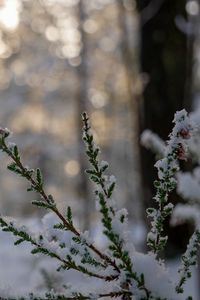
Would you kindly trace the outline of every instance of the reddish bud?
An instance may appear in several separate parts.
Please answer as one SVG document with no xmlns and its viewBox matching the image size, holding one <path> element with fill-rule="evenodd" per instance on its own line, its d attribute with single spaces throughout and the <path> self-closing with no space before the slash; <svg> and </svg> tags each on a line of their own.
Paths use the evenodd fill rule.
<svg viewBox="0 0 200 300">
<path fill-rule="evenodd" d="M 186 156 L 186 151 L 183 145 L 180 143 L 179 145 L 178 143 L 178 147 L 176 153 L 177 151 L 177 158 L 180 160 L 186 160 L 187 159 Z"/>
<path fill-rule="evenodd" d="M 180 130 L 179 134 L 183 139 L 189 139 L 191 136 L 189 129 L 181 129 L 181 132 Z"/>
</svg>

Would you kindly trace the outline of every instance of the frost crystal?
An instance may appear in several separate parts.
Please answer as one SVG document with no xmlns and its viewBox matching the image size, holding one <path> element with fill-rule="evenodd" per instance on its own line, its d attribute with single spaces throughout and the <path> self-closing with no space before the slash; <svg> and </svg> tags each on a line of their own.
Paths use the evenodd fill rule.
<svg viewBox="0 0 200 300">
<path fill-rule="evenodd" d="M 159 180 L 155 182 L 155 186 L 157 190 L 156 194 L 154 198 L 158 204 L 158 208 L 157 212 L 151 209 L 146 210 L 149 216 L 154 219 L 151 222 L 152 227 L 151 230 L 151 234 L 148 235 L 148 244 L 153 252 L 157 253 L 163 249 L 167 241 L 167 237 L 163 236 L 163 227 L 164 221 L 166 217 L 171 215 L 172 211 L 172 205 L 168 203 L 168 199 L 169 193 L 176 187 L 176 183 L 175 175 L 179 169 L 178 160 L 182 160 L 186 158 L 187 142 L 188 138 L 190 138 L 192 129 L 189 119 L 185 110 L 176 113 L 173 121 L 175 124 L 171 134 L 165 151 L 165 156 L 154 165 L 158 170 L 158 176 Z"/>
<path fill-rule="evenodd" d="M 195 172 L 192 174 L 188 172 L 184 173 L 180 172 L 177 177 L 178 179 L 178 185 L 177 189 L 178 193 L 184 197 L 185 199 L 189 199 L 193 201 L 196 201 L 200 203 L 200 180 L 199 176 L 197 172 Z"/>
<path fill-rule="evenodd" d="M 141 144 L 147 148 L 148 149 L 152 149 L 158 156 L 162 157 L 164 155 L 165 147 L 166 146 L 162 139 L 157 135 L 151 131 L 150 130 L 146 130 L 142 133 L 141 138 Z"/>
<path fill-rule="evenodd" d="M 175 208 L 172 215 L 171 224 L 174 225 L 180 224 L 185 222 L 187 220 L 192 222 L 195 224 L 196 228 L 200 229 L 200 212 L 198 206 L 194 205 L 184 204 L 177 204 Z"/>
<path fill-rule="evenodd" d="M 184 282 L 190 275 L 190 267 L 196 264 L 197 258 L 197 252 L 200 243 L 199 222 L 199 216 L 193 209 L 177 207 L 173 216 L 176 223 L 179 218 L 189 216 L 195 220 L 197 228 L 191 238 L 186 251 L 182 258 L 182 262 L 179 272 L 180 277 L 177 284 L 171 281 L 171 275 L 164 262 L 158 259 L 158 252 L 164 249 L 168 237 L 163 235 L 163 225 L 166 218 L 172 214 L 173 206 L 168 200 L 169 194 L 176 186 L 176 173 L 179 169 L 178 159 L 186 159 L 187 143 L 191 135 L 192 128 L 186 112 L 183 110 L 175 114 L 173 131 L 166 145 L 155 139 L 154 143 L 164 157 L 155 164 L 158 171 L 158 179 L 155 183 L 156 191 L 155 199 L 158 208 L 148 208 L 147 213 L 151 220 L 151 230 L 148 235 L 148 242 L 151 252 L 144 254 L 136 251 L 131 236 L 128 225 L 128 214 L 126 209 L 118 209 L 113 196 L 115 190 L 116 180 L 114 176 L 107 174 L 108 163 L 99 159 L 99 148 L 95 145 L 87 114 L 83 112 L 83 139 L 86 145 L 86 151 L 90 164 L 90 169 L 86 170 L 95 185 L 95 194 L 101 221 L 102 234 L 106 240 L 106 245 L 97 246 L 95 242 L 91 239 L 89 230 L 82 232 L 75 226 L 71 208 L 67 207 L 65 212 L 60 212 L 53 197 L 46 193 L 40 169 L 30 169 L 23 165 L 17 146 L 8 144 L 6 140 L 10 132 L 6 129 L 0 129 L 0 149 L 8 155 L 13 161 L 8 168 L 28 181 L 29 185 L 28 191 L 35 191 L 39 196 L 39 200 L 31 202 L 36 206 L 44 208 L 50 212 L 42 218 L 41 228 L 36 232 L 8 219 L 0 217 L 0 225 L 3 231 L 11 232 L 16 238 L 15 245 L 25 242 L 32 245 L 32 254 L 41 254 L 46 255 L 57 261 L 59 271 L 68 271 L 72 274 L 76 274 L 76 280 L 70 284 L 67 279 L 67 287 L 61 296 L 52 290 L 45 299 L 65 299 L 88 300 L 95 299 L 160 300 L 180 300 Z M 183 187 L 185 178 L 178 178 L 178 182 L 182 182 L 179 187 L 182 192 L 186 193 Z M 195 176 L 199 178 L 200 171 L 196 170 Z"/>
</svg>

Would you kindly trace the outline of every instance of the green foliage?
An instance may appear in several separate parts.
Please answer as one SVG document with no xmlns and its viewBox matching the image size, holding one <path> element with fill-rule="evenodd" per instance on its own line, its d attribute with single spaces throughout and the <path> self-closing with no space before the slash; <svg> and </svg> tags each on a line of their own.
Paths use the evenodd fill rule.
<svg viewBox="0 0 200 300">
<path fill-rule="evenodd" d="M 13 234 L 16 238 L 15 245 L 27 242 L 32 245 L 32 254 L 41 254 L 56 259 L 59 263 L 58 271 L 63 270 L 73 270 L 90 277 L 112 283 L 114 288 L 117 281 L 118 289 L 114 289 L 108 293 L 100 293 L 95 296 L 89 293 L 86 296 L 80 293 L 77 286 L 77 292 L 72 291 L 68 297 L 54 293 L 48 293 L 42 299 L 30 294 L 28 299 L 35 300 L 46 300 L 87 299 L 114 298 L 118 297 L 129 300 L 135 299 L 135 295 L 134 291 L 141 296 L 136 296 L 138 300 L 167 300 L 167 298 L 156 297 L 152 291 L 146 287 L 145 274 L 136 272 L 127 242 L 126 238 L 127 212 L 124 210 L 117 210 L 113 197 L 116 182 L 114 176 L 107 175 L 108 167 L 108 163 L 99 159 L 100 149 L 95 145 L 93 136 L 90 130 L 89 119 L 85 112 L 82 116 L 83 124 L 83 139 L 86 145 L 86 151 L 91 167 L 87 173 L 95 185 L 95 195 L 97 199 L 103 227 L 103 233 L 107 238 L 109 243 L 106 253 L 96 247 L 93 242 L 89 237 L 87 232 L 83 233 L 78 229 L 74 225 L 71 207 L 67 207 L 65 214 L 60 212 L 52 195 L 48 195 L 45 191 L 43 176 L 39 167 L 35 170 L 24 166 L 17 146 L 6 143 L 10 132 L 6 129 L 0 129 L 0 149 L 10 157 L 12 161 L 8 166 L 9 170 L 24 178 L 29 184 L 28 191 L 35 191 L 39 196 L 39 200 L 32 201 L 32 204 L 40 208 L 44 208 L 55 214 L 58 219 L 58 223 L 53 225 L 53 233 L 52 237 L 53 247 L 43 234 L 36 236 L 31 233 L 23 226 L 19 226 L 17 223 L 8 221 L 6 218 L 0 217 L 0 226 L 2 230 Z M 154 184 L 156 188 L 156 194 L 154 198 L 159 207 L 155 208 L 149 208 L 147 211 L 148 216 L 153 218 L 151 231 L 148 237 L 148 244 L 155 257 L 165 246 L 167 241 L 167 237 L 163 235 L 163 225 L 166 218 L 171 215 L 174 206 L 168 202 L 169 193 L 176 187 L 175 174 L 178 169 L 177 160 L 183 158 L 184 151 L 184 144 L 181 144 L 181 134 L 186 138 L 185 131 L 177 131 L 174 138 L 172 135 L 169 144 L 172 140 L 174 145 L 171 143 L 165 158 L 159 161 L 156 166 L 158 170 L 159 179 Z M 182 293 L 184 284 L 191 275 L 190 267 L 196 264 L 197 258 L 197 253 L 200 243 L 200 232 L 196 230 L 189 243 L 187 251 L 182 257 L 182 265 L 179 271 L 180 275 L 180 279 L 176 287 L 176 293 Z M 70 233 L 70 242 L 60 240 L 56 233 Z M 184 118 L 180 118 L 181 122 L 186 120 L 185 112 L 181 112 Z M 186 300 L 192 300 L 191 296 Z M 21 300 L 27 299 L 22 297 Z"/>
<path fill-rule="evenodd" d="M 177 293 L 182 293 L 184 292 L 183 285 L 186 283 L 187 279 L 191 278 L 192 274 L 190 268 L 193 266 L 197 265 L 197 260 L 198 252 L 200 245 L 200 231 L 198 230 L 196 230 L 191 237 L 186 251 L 184 255 L 182 255 L 182 265 L 178 272 L 181 274 L 178 284 L 176 285 L 176 289 Z"/>
<path fill-rule="evenodd" d="M 72 212 L 71 208 L 69 205 L 67 208 L 66 218 L 71 225 L 73 225 Z"/>
</svg>

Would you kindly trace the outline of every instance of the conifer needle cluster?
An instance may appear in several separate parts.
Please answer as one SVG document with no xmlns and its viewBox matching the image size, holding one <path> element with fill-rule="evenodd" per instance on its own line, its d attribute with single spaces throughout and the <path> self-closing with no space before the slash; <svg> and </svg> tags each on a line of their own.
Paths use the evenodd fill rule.
<svg viewBox="0 0 200 300">
<path fill-rule="evenodd" d="M 109 163 L 101 160 L 99 147 L 95 143 L 86 112 L 82 114 L 83 126 L 83 137 L 86 147 L 86 151 L 91 167 L 86 172 L 95 185 L 95 195 L 103 229 L 103 234 L 108 241 L 106 249 L 98 248 L 91 236 L 90 231 L 82 231 L 75 225 L 71 207 L 67 206 L 65 214 L 58 209 L 54 197 L 46 192 L 43 176 L 40 168 L 32 169 L 23 164 L 18 147 L 8 141 L 10 134 L 9 130 L 0 128 L 0 149 L 10 157 L 11 161 L 8 166 L 9 170 L 24 178 L 28 182 L 27 191 L 35 191 L 39 196 L 39 200 L 35 200 L 31 203 L 40 208 L 45 208 L 48 212 L 44 219 L 53 219 L 53 225 L 35 234 L 28 228 L 0 215 L 0 226 L 2 230 L 12 234 L 16 237 L 15 244 L 28 243 L 32 245 L 32 254 L 42 254 L 58 261 L 58 271 L 65 272 L 72 270 L 83 275 L 83 282 L 87 278 L 84 288 L 77 283 L 75 286 L 67 285 L 63 286 L 63 294 L 58 294 L 54 291 L 43 296 L 31 294 L 18 298 L 8 298 L 13 300 L 18 299 L 42 300 L 47 299 L 57 300 L 76 299 L 108 299 L 112 298 L 132 300 L 176 300 L 183 299 L 184 283 L 191 275 L 190 267 L 197 263 L 197 254 L 200 243 L 200 232 L 197 228 L 190 240 L 186 251 L 182 258 L 182 263 L 179 269 L 179 279 L 178 284 L 172 281 L 164 262 L 159 259 L 159 252 L 163 250 L 167 242 L 167 238 L 164 234 L 164 220 L 173 213 L 173 205 L 168 201 L 169 195 L 176 187 L 176 174 L 179 169 L 179 160 L 186 159 L 187 151 L 187 142 L 192 134 L 192 126 L 185 110 L 175 113 L 174 127 L 165 148 L 164 155 L 155 165 L 158 171 L 158 178 L 155 182 L 156 194 L 154 198 L 157 204 L 157 208 L 148 208 L 147 213 L 151 220 L 152 226 L 147 238 L 147 243 L 150 251 L 146 254 L 136 251 L 129 230 L 127 209 L 118 209 L 113 197 L 116 181 L 114 176 L 108 174 Z"/>
</svg>

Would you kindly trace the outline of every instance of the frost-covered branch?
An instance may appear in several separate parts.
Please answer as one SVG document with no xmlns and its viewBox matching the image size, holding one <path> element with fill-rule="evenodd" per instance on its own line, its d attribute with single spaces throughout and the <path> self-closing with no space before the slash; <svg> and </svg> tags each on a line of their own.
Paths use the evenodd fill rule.
<svg viewBox="0 0 200 300">
<path fill-rule="evenodd" d="M 12 222 L 8 224 L 4 218 L 1 218 L 0 225 L 4 231 L 8 231 L 19 238 L 15 243 L 30 242 L 34 247 L 32 254 L 40 253 L 54 257 L 62 263 L 59 269 L 73 269 L 89 276 L 98 278 L 107 282 L 117 280 L 119 286 L 118 291 L 106 294 L 114 297 L 115 293 L 128 295 L 133 293 L 128 290 L 133 281 L 139 290 L 143 290 L 148 300 L 150 293 L 145 286 L 144 278 L 143 274 L 138 274 L 132 270 L 132 262 L 128 250 L 125 245 L 127 236 L 127 213 L 125 209 L 118 211 L 111 196 L 115 186 L 115 177 L 103 175 L 109 164 L 103 161 L 99 162 L 97 158 L 99 150 L 93 142 L 93 136 L 90 131 L 87 115 L 83 113 L 84 131 L 84 137 L 87 147 L 87 154 L 93 169 L 87 171 L 90 175 L 92 180 L 99 186 L 95 193 L 99 200 L 100 211 L 102 215 L 102 222 L 104 226 L 104 233 L 111 242 L 109 249 L 110 254 L 105 254 L 94 246 L 93 242 L 89 239 L 87 233 L 82 233 L 75 228 L 70 207 L 69 206 L 65 217 L 57 208 L 55 201 L 51 195 L 47 195 L 44 189 L 44 184 L 41 171 L 39 169 L 35 170 L 24 166 L 21 160 L 17 145 L 6 143 L 10 133 L 7 129 L 0 129 L 0 148 L 13 160 L 8 166 L 9 170 L 25 178 L 31 184 L 27 191 L 36 191 L 40 196 L 40 200 L 31 202 L 36 206 L 45 208 L 53 212 L 58 218 L 60 222 L 54 225 L 55 230 L 68 231 L 73 235 L 68 246 L 63 239 L 47 241 L 41 233 L 38 242 L 24 231 L 15 227 Z M 57 237 L 58 232 L 54 238 Z"/>
<path fill-rule="evenodd" d="M 112 196 L 115 186 L 115 178 L 113 175 L 109 176 L 104 174 L 108 167 L 108 163 L 104 161 L 99 162 L 98 157 L 99 152 L 99 148 L 95 145 L 92 133 L 91 134 L 90 128 L 89 119 L 86 113 L 83 113 L 82 117 L 84 126 L 83 129 L 83 139 L 86 144 L 86 153 L 89 159 L 92 169 L 86 170 L 86 172 L 90 175 L 90 179 L 97 185 L 95 192 L 97 198 L 99 210 L 102 216 L 101 220 L 104 227 L 103 233 L 106 235 L 110 242 L 109 249 L 116 261 L 119 270 L 123 270 L 125 273 L 125 281 L 128 288 L 133 280 L 139 289 L 144 290 L 148 300 L 151 294 L 145 286 L 144 278 L 143 274 L 138 275 L 134 270 L 130 256 L 129 251 L 126 246 L 127 238 L 127 212 L 125 209 L 121 210 L 117 210 L 115 201 L 113 200 Z M 124 284 L 122 281 L 122 287 Z"/>
<path fill-rule="evenodd" d="M 178 181 L 177 190 L 178 194 L 188 201 L 189 201 L 198 205 L 200 205 L 200 167 L 198 166 L 192 171 L 194 172 L 179 172 L 177 177 Z"/>
<path fill-rule="evenodd" d="M 171 220 L 170 222 L 172 226 L 176 226 L 176 225 L 184 223 L 186 221 L 188 221 L 194 224 L 195 226 L 195 228 L 200 228 L 200 211 L 199 206 L 192 204 L 194 205 L 188 204 L 182 204 L 180 203 L 175 206 L 175 207 L 172 214 Z"/>
<path fill-rule="evenodd" d="M 35 170 L 23 165 L 21 161 L 20 155 L 18 149 L 16 145 L 12 143 L 7 144 L 6 139 L 10 136 L 10 131 L 7 129 L 0 128 L 0 149 L 8 155 L 13 161 L 8 165 L 8 169 L 13 172 L 25 178 L 30 183 L 30 187 L 26 191 L 33 191 L 37 192 L 40 196 L 41 200 L 37 201 L 32 201 L 32 204 L 41 207 L 48 209 L 54 212 L 58 217 L 61 221 L 60 228 L 68 230 L 72 232 L 76 237 L 81 237 L 81 233 L 74 227 L 72 220 L 71 211 L 68 207 L 68 212 L 66 218 L 61 213 L 56 206 L 56 202 L 54 200 L 52 195 L 47 195 L 44 189 L 44 184 L 42 174 L 39 168 Z M 90 245 L 86 240 L 86 244 L 91 250 L 108 264 L 112 265 L 114 269 L 118 269 L 115 264 L 114 261 L 104 254 L 91 244 Z"/>
<path fill-rule="evenodd" d="M 11 221 L 7 221 L 3 218 L 0 217 L 0 226 L 4 232 L 10 232 L 17 238 L 14 244 L 18 245 L 24 242 L 30 243 L 33 247 L 32 254 L 38 254 L 38 253 L 52 257 L 59 261 L 60 265 L 59 269 L 72 269 L 80 272 L 87 275 L 107 281 L 112 280 L 112 277 L 104 276 L 99 273 L 95 273 L 88 269 L 87 264 L 91 258 L 90 263 L 96 266 L 101 267 L 105 270 L 105 267 L 94 259 L 92 260 L 89 252 L 85 248 L 85 253 L 82 260 L 81 259 L 81 264 L 77 264 L 73 254 L 78 254 L 78 249 L 75 249 L 75 244 L 66 252 L 65 245 L 59 241 L 49 242 L 45 236 L 41 233 L 35 237 L 33 233 L 28 231 L 28 229 L 24 226 L 20 226 L 15 222 Z M 74 237 L 71 238 L 74 240 Z"/>
<path fill-rule="evenodd" d="M 7 143 L 6 139 L 9 137 L 10 133 L 8 129 L 4 129 L 0 128 L 0 149 L 8 155 L 13 161 L 8 165 L 8 169 L 13 172 L 25 178 L 31 184 L 27 191 L 33 191 L 37 192 L 40 196 L 41 200 L 31 202 L 35 205 L 39 207 L 43 207 L 50 210 L 57 215 L 58 219 L 60 219 L 61 223 L 57 224 L 56 227 L 58 229 L 70 231 L 74 234 L 73 238 L 76 244 L 84 245 L 84 247 L 90 249 L 85 256 L 83 260 L 84 263 L 88 263 L 89 260 L 91 265 L 93 261 L 93 263 L 97 260 L 90 252 L 91 252 L 96 256 L 103 260 L 102 265 L 106 266 L 105 267 L 110 265 L 115 273 L 105 276 L 101 276 L 97 274 L 90 272 L 86 268 L 82 267 L 77 267 L 73 260 L 70 261 L 71 267 L 72 268 L 83 273 L 87 273 L 89 275 L 107 280 L 115 280 L 117 275 L 120 271 L 115 262 L 112 258 L 106 255 L 96 248 L 91 242 L 87 240 L 83 234 L 76 229 L 72 221 L 71 209 L 69 207 L 67 211 L 66 217 L 62 215 L 57 208 L 54 200 L 51 195 L 47 195 L 44 189 L 44 185 L 42 175 L 39 169 L 35 170 L 25 167 L 21 161 L 20 155 L 18 149 L 18 147 L 14 144 Z M 19 236 L 19 232 L 15 231 L 11 225 L 6 227 L 6 221 L 1 217 L 1 225 L 4 231 L 10 231 L 15 235 Z M 25 234 L 20 240 L 20 242 L 26 241 L 31 243 L 37 247 L 37 251 L 48 255 L 48 250 L 46 251 L 40 246 L 33 243 L 33 240 L 28 240 Z M 64 266 L 69 269 L 69 263 Z M 75 250 L 73 254 L 78 254 Z M 71 259 L 69 256 L 67 260 Z"/>
<path fill-rule="evenodd" d="M 156 134 L 151 131 L 152 130 L 147 129 L 145 130 L 144 130 L 141 136 L 141 144 L 148 149 L 152 150 L 156 155 L 156 157 L 161 158 L 163 157 L 165 153 L 165 149 L 166 145 L 162 139 Z"/>
<path fill-rule="evenodd" d="M 197 248 L 199 247 L 200 237 L 199 229 L 197 229 L 191 239 L 186 252 L 182 258 L 182 265 L 179 270 L 180 278 L 177 284 L 172 282 L 164 261 L 160 261 L 157 256 L 158 252 L 163 249 L 168 238 L 163 235 L 163 224 L 167 216 L 172 213 L 173 205 L 167 201 L 169 194 L 176 186 L 175 174 L 179 169 L 178 160 L 186 159 L 187 141 L 190 137 L 192 129 L 186 111 L 184 110 L 175 114 L 173 130 L 164 152 L 164 158 L 158 161 L 156 165 L 158 172 L 158 179 L 155 183 L 156 191 L 155 199 L 158 206 L 158 209 L 148 208 L 148 216 L 152 217 L 152 228 L 148 236 L 148 244 L 151 248 L 151 252 L 144 254 L 136 251 L 128 229 L 128 214 L 126 209 L 118 209 L 113 197 L 116 181 L 114 175 L 107 175 L 108 163 L 99 159 L 100 150 L 95 144 L 86 112 L 82 114 L 83 126 L 83 139 L 86 145 L 86 151 L 91 167 L 86 171 L 95 185 L 96 206 L 100 214 L 103 227 L 103 234 L 107 237 L 108 245 L 104 250 L 97 248 L 88 231 L 82 232 L 74 225 L 71 207 L 66 208 L 66 214 L 59 211 L 53 197 L 45 192 L 43 177 L 40 169 L 31 169 L 23 165 L 17 146 L 7 142 L 10 132 L 6 129 L 0 128 L 0 149 L 11 158 L 12 162 L 8 165 L 8 169 L 26 179 L 29 184 L 28 191 L 36 191 L 41 199 L 31 202 L 34 205 L 45 208 L 51 212 L 42 217 L 42 229 L 35 233 L 14 221 L 10 221 L 6 218 L 0 216 L 0 226 L 3 230 L 11 233 L 16 237 L 15 245 L 27 242 L 33 246 L 32 254 L 42 254 L 50 256 L 58 261 L 58 271 L 73 270 L 85 276 L 87 280 L 91 278 L 101 284 L 94 293 L 93 283 L 81 289 L 79 285 L 67 286 L 63 295 L 56 294 L 54 291 L 41 298 L 33 295 L 28 298 L 22 296 L 21 300 L 42 300 L 97 299 L 116 298 L 124 300 L 182 300 L 181 295 L 184 282 L 189 278 L 190 268 L 196 261 Z"/>
<path fill-rule="evenodd" d="M 179 272 L 180 277 L 179 281 L 176 286 L 176 289 L 177 293 L 183 293 L 184 289 L 183 290 L 183 285 L 184 285 L 187 279 L 191 278 L 192 274 L 191 273 L 191 267 L 197 265 L 197 258 L 198 252 L 200 245 L 200 231 L 198 230 L 196 230 L 191 237 L 185 253 L 182 257 L 182 264 L 178 272 Z"/>
<path fill-rule="evenodd" d="M 166 217 L 170 216 L 172 212 L 173 206 L 172 204 L 168 202 L 169 193 L 173 191 L 176 187 L 176 183 L 175 175 L 179 169 L 178 160 L 185 160 L 187 151 L 187 141 L 191 135 L 191 126 L 190 121 L 185 110 L 176 113 L 173 121 L 175 124 L 171 134 L 170 134 L 166 149 L 164 158 L 158 161 L 155 165 L 158 170 L 158 180 L 155 181 L 154 184 L 156 188 L 156 194 L 154 198 L 158 205 L 157 209 L 153 208 L 149 208 L 147 211 L 149 217 L 153 219 L 151 222 L 152 227 L 149 233 L 147 238 L 147 242 L 151 250 L 156 254 L 160 251 L 164 249 L 167 241 L 167 236 L 163 236 L 163 228 Z"/>
<path fill-rule="evenodd" d="M 3 300 L 92 300 L 104 298 L 111 298 L 116 299 L 123 296 L 128 296 L 128 298 L 131 294 L 131 293 L 127 291 L 123 291 L 121 292 L 117 292 L 103 293 L 98 295 L 91 295 L 85 296 L 84 294 L 80 293 L 72 293 L 72 295 L 68 296 L 51 292 L 49 293 L 45 293 L 45 295 L 41 297 L 34 294 L 32 294 L 32 293 L 25 297 L 11 298 L 10 297 L 4 298 L 1 297 L 0 299 Z"/>
</svg>

